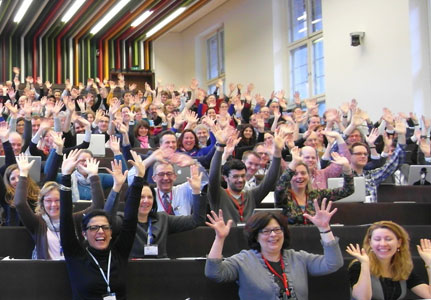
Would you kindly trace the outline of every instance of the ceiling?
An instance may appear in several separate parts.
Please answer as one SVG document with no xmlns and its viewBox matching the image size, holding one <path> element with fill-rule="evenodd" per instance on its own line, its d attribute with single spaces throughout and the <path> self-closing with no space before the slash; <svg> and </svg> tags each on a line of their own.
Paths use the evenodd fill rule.
<svg viewBox="0 0 431 300">
<path fill-rule="evenodd" d="M 2 0 L 0 6 L 0 58 L 3 63 L 0 67 L 0 82 L 10 78 L 12 74 L 12 66 L 18 66 L 23 70 L 22 75 L 42 76 L 54 82 L 60 83 L 69 78 L 76 82 L 89 77 L 107 78 L 110 70 L 151 70 L 151 42 L 181 23 L 183 28 L 194 21 L 197 15 L 201 16 L 226 0 L 85 0 L 82 5 L 67 22 L 61 22 L 63 17 L 76 0 L 32 0 L 28 10 L 19 23 L 15 23 L 14 19 L 22 3 L 29 0 Z M 118 13 L 113 17 L 95 34 L 90 33 L 96 24 L 121 2 L 127 2 L 122 9 L 115 9 Z M 185 11 L 148 38 L 148 32 L 182 6 Z M 148 10 L 153 12 L 145 21 L 135 27 L 131 27 L 132 22 Z"/>
</svg>

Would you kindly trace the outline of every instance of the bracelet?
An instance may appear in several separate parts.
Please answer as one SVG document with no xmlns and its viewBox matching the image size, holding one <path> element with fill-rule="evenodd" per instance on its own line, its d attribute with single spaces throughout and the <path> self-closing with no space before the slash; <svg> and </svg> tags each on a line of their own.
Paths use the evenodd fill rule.
<svg viewBox="0 0 431 300">
<path fill-rule="evenodd" d="M 226 147 L 226 144 L 216 143 L 216 146 L 221 147 Z"/>
<path fill-rule="evenodd" d="M 321 232 L 319 233 L 322 234 L 326 234 L 332 232 L 332 231 L 330 228 L 329 230 Z"/>
<path fill-rule="evenodd" d="M 71 191 L 72 190 L 71 187 L 63 186 L 65 185 L 60 185 L 60 190 L 65 191 Z"/>
</svg>

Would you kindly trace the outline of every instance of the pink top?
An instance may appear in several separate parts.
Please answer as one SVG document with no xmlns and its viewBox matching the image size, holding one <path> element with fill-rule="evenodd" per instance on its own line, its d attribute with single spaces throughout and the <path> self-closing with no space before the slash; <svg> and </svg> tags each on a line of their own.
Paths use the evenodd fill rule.
<svg viewBox="0 0 431 300">
<path fill-rule="evenodd" d="M 330 163 L 325 169 L 315 169 L 312 173 L 312 189 L 327 189 L 327 179 L 340 176 L 342 172 L 342 166 L 338 165 L 334 163 Z M 342 156 L 346 157 L 350 162 L 350 158 L 351 154 L 345 142 L 341 144 L 338 144 L 338 149 L 339 149 L 338 153 Z"/>
</svg>

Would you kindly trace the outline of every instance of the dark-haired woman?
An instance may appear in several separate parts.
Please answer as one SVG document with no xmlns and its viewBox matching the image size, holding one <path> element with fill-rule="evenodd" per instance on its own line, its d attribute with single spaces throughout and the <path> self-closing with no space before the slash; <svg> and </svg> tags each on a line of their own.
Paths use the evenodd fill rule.
<svg viewBox="0 0 431 300">
<path fill-rule="evenodd" d="M 145 170 L 142 160 L 136 153 L 131 151 L 135 161 L 130 161 L 136 169 L 136 176 L 133 183 L 129 188 L 124 212 L 125 216 L 118 237 L 113 241 L 110 218 L 104 210 L 95 210 L 86 215 L 82 221 L 82 233 L 86 240 L 85 246 L 81 244 L 75 233 L 72 215 L 71 175 L 78 162 L 79 153 L 72 153 L 62 161 L 62 182 L 60 196 L 61 207 L 60 212 L 60 236 L 74 299 L 126 299 L 126 284 L 128 259 L 135 235 L 137 223 L 137 215 Z M 121 163 L 114 169 L 121 174 L 114 175 L 120 177 L 123 184 L 128 174 L 121 173 Z"/>
<path fill-rule="evenodd" d="M 251 250 L 245 250 L 222 261 L 222 251 L 225 239 L 229 233 L 233 221 L 224 222 L 221 209 L 218 216 L 212 211 L 212 216 L 208 215 L 210 222 L 206 223 L 216 231 L 216 237 L 206 261 L 205 272 L 206 276 L 219 282 L 236 281 L 239 286 L 239 299 L 265 299 L 270 300 L 291 298 L 301 300 L 308 299 L 308 274 L 315 276 L 328 274 L 336 271 L 344 264 L 338 241 L 333 235 L 329 225 L 330 220 L 337 209 L 330 211 L 331 201 L 326 208 L 326 199 L 324 199 L 320 209 L 316 200 L 314 203 L 316 214 L 312 215 L 304 214 L 320 231 L 324 255 L 311 254 L 304 251 L 298 251 L 287 249 L 289 242 L 289 234 L 286 217 L 280 214 L 262 212 L 254 215 L 246 222 L 245 230 Z"/>
<path fill-rule="evenodd" d="M 197 156 L 205 156 L 210 154 L 211 158 L 214 153 L 213 149 L 215 145 L 216 140 L 213 134 L 210 131 L 210 136 L 211 144 L 203 148 L 199 148 L 199 142 L 198 138 L 196 134 L 193 130 L 189 129 L 185 129 L 180 136 L 177 143 L 178 151 L 189 155 L 194 157 Z"/>
<path fill-rule="evenodd" d="M 157 208 L 156 193 L 153 187 L 145 183 L 142 189 L 140 204 L 138 212 L 138 224 L 134 241 L 130 256 L 132 258 L 156 257 L 160 258 L 164 258 L 168 257 L 167 250 L 167 239 L 169 234 L 191 230 L 205 223 L 206 202 L 206 196 L 201 195 L 201 185 L 202 173 L 199 173 L 198 165 L 194 165 L 190 167 L 191 169 L 191 176 L 188 181 L 192 189 L 193 197 L 192 215 L 188 216 L 178 216 L 170 215 L 164 212 L 157 212 Z M 115 216 L 116 208 L 118 201 L 118 196 L 114 198 L 108 199 L 105 208 L 110 214 Z M 121 224 L 124 216 L 121 212 L 114 220 L 114 237 L 116 234 L 116 230 Z"/>
<path fill-rule="evenodd" d="M 136 122 L 136 123 L 133 130 L 134 140 L 134 147 L 139 147 L 144 149 L 155 148 L 156 148 L 156 144 L 152 135 L 151 137 L 151 129 L 149 123 L 145 120 L 140 120 Z"/>
</svg>

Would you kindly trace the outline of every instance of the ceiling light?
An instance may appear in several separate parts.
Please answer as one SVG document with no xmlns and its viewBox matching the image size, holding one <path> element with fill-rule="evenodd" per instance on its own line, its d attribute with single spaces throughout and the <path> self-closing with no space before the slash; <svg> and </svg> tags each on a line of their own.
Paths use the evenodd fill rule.
<svg viewBox="0 0 431 300">
<path fill-rule="evenodd" d="M 183 13 L 186 9 L 185 7 L 180 7 L 182 8 L 179 8 L 158 24 L 146 33 L 146 36 L 147 38 L 153 35 L 178 16 Z"/>
<path fill-rule="evenodd" d="M 121 0 L 118 4 L 113 7 L 96 25 L 90 32 L 91 34 L 95 34 L 101 30 L 116 14 L 120 12 L 120 10 L 131 0 Z"/>
<path fill-rule="evenodd" d="M 149 17 L 153 12 L 154 11 L 145 11 L 142 15 L 135 20 L 131 25 L 131 27 L 135 27 L 139 25 Z"/>
<path fill-rule="evenodd" d="M 85 1 L 86 0 L 76 0 L 66 13 L 61 20 L 63 22 L 68 22 L 71 18 L 82 5 Z"/>
<path fill-rule="evenodd" d="M 19 23 L 27 11 L 29 7 L 33 1 L 34 0 L 24 0 L 21 5 L 21 6 L 18 11 L 16 15 L 15 16 L 14 21 L 15 23 Z"/>
</svg>

